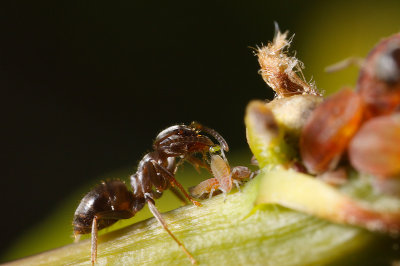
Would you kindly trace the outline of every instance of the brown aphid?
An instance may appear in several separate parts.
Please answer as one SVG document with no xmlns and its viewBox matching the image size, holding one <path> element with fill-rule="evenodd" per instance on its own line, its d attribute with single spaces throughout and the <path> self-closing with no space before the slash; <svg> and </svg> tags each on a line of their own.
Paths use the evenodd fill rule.
<svg viewBox="0 0 400 266">
<path fill-rule="evenodd" d="M 398 33 L 378 43 L 375 47 L 369 54 L 365 61 L 361 70 L 357 84 L 357 91 L 361 96 L 366 105 L 365 116 L 367 119 L 375 116 L 389 114 L 395 110 L 400 105 L 400 34 Z"/>
<path fill-rule="evenodd" d="M 365 122 L 354 137 L 349 144 L 349 156 L 352 166 L 360 172 L 371 174 L 383 178 L 389 178 L 400 177 L 400 114 L 395 114 L 377 117 Z"/>
<path fill-rule="evenodd" d="M 303 63 L 296 58 L 288 55 L 288 49 L 293 37 L 288 38 L 288 32 L 281 33 L 277 24 L 275 24 L 275 36 L 272 43 L 271 41 L 267 46 L 258 47 L 255 53 L 258 58 L 259 63 L 261 67 L 260 72 L 265 82 L 275 91 L 278 98 L 287 97 L 299 94 L 305 94 L 320 95 L 314 84 L 310 84 L 305 81 L 301 70 L 304 68 Z"/>
<path fill-rule="evenodd" d="M 73 223 L 75 236 L 82 234 L 92 233 L 92 241 L 91 256 L 92 264 L 96 263 L 97 253 L 97 230 L 108 227 L 120 219 L 127 219 L 133 216 L 147 204 L 151 212 L 161 225 L 180 247 L 195 265 L 196 261 L 186 248 L 171 232 L 161 214 L 156 207 L 154 200 L 162 196 L 163 191 L 170 189 L 180 199 L 187 199 L 197 206 L 202 205 L 190 196 L 175 178 L 175 174 L 179 165 L 186 161 L 192 163 L 196 168 L 203 167 L 211 171 L 205 154 L 219 150 L 225 159 L 223 152 L 229 150 L 227 143 L 219 133 L 198 123 L 193 123 L 189 126 L 183 125 L 172 126 L 160 132 L 153 144 L 154 151 L 146 154 L 140 162 L 136 173 L 132 175 L 130 179 L 133 192 L 129 191 L 124 183 L 118 180 L 107 181 L 96 187 L 83 198 L 75 213 Z M 202 133 L 206 133 L 218 141 L 220 145 L 215 144 L 210 138 Z M 195 154 L 201 154 L 201 158 L 196 157 Z"/>
<path fill-rule="evenodd" d="M 363 104 L 358 94 L 348 89 L 344 89 L 328 98 L 313 111 L 302 130 L 300 141 L 300 151 L 303 162 L 309 173 L 315 174 L 319 174 L 335 168 L 343 152 L 347 147 L 349 141 L 359 127 L 362 118 Z"/>
<path fill-rule="evenodd" d="M 225 194 L 229 193 L 232 189 L 234 183 L 238 189 L 240 184 L 245 181 L 252 178 L 253 175 L 250 169 L 244 166 L 236 166 L 231 169 L 227 161 L 218 155 L 211 155 L 211 169 L 214 177 L 206 180 L 197 185 L 189 190 L 192 196 L 196 198 L 203 198 L 206 194 L 211 198 L 214 193 L 220 191 Z"/>
</svg>

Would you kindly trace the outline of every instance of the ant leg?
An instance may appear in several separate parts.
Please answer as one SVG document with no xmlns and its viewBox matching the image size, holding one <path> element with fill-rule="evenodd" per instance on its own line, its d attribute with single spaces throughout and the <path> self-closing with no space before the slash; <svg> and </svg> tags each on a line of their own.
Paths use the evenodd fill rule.
<svg viewBox="0 0 400 266">
<path fill-rule="evenodd" d="M 191 201 L 194 205 L 199 206 L 202 204 L 196 201 L 189 195 L 188 194 L 183 187 L 174 177 L 169 171 L 159 164 L 154 160 L 151 160 L 151 161 L 158 173 L 168 179 L 171 184 L 171 186 L 177 186 L 179 190 L 183 193 L 186 198 Z"/>
<path fill-rule="evenodd" d="M 192 264 L 197 264 L 196 260 L 194 258 L 181 242 L 178 240 L 168 228 L 168 227 L 160 212 L 158 210 L 154 204 L 153 200 L 151 198 L 147 198 L 146 200 L 148 204 L 149 208 L 151 212 L 160 224 L 182 249 L 184 251 L 191 261 Z"/>
<path fill-rule="evenodd" d="M 184 163 L 184 159 L 180 158 L 178 162 L 176 164 L 173 171 L 172 170 L 173 175 L 175 175 L 179 167 Z"/>
<path fill-rule="evenodd" d="M 103 219 L 113 219 L 117 220 L 122 219 L 127 219 L 133 217 L 135 213 L 132 211 L 127 210 L 124 210 L 120 211 L 109 211 L 101 212 L 95 215 L 92 222 L 91 241 L 91 261 L 93 266 L 97 259 L 97 254 L 98 234 L 98 220 Z"/>
<path fill-rule="evenodd" d="M 188 203 L 188 201 L 186 199 L 179 190 L 174 187 L 170 187 L 171 192 L 180 200 L 183 205 L 187 205 Z"/>
<path fill-rule="evenodd" d="M 95 216 L 92 222 L 91 242 L 91 261 L 93 266 L 97 259 L 97 245 L 98 229 L 97 222 L 98 218 L 99 217 Z"/>
<path fill-rule="evenodd" d="M 202 160 L 198 158 L 193 155 L 188 155 L 190 156 L 183 158 L 193 165 L 197 172 L 200 173 L 200 168 L 204 168 L 208 170 L 211 174 L 211 169 L 209 165 L 206 162 L 207 157 L 206 157 L 204 153 L 203 158 L 203 160 Z"/>
</svg>

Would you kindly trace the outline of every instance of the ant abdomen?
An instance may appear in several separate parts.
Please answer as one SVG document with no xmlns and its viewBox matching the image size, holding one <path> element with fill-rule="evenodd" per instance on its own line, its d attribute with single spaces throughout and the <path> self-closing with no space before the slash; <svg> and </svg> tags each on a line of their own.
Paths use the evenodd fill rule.
<svg viewBox="0 0 400 266">
<path fill-rule="evenodd" d="M 86 234 L 92 232 L 92 224 L 95 217 L 98 218 L 97 229 L 99 230 L 107 227 L 115 223 L 118 219 L 129 218 L 133 216 L 138 211 L 143 208 L 145 203 L 144 199 L 135 198 L 132 192 L 129 191 L 125 183 L 119 180 L 110 180 L 108 181 L 104 181 L 89 192 L 85 196 L 81 201 L 74 215 L 73 224 L 75 234 Z"/>
</svg>

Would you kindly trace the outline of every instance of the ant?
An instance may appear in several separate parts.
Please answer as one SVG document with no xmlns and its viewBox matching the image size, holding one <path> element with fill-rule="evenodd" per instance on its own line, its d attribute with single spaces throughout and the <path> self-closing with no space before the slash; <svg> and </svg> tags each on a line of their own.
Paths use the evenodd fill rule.
<svg viewBox="0 0 400 266">
<path fill-rule="evenodd" d="M 216 190 L 220 190 L 225 195 L 231 191 L 234 183 L 239 191 L 240 189 L 239 185 L 243 182 L 247 180 L 252 178 L 254 174 L 250 169 L 244 166 L 236 166 L 231 169 L 227 161 L 218 155 L 212 155 L 210 164 L 212 172 L 214 177 L 206 180 L 202 182 L 196 186 L 189 189 L 191 195 L 196 198 L 204 198 L 204 195 L 208 194 L 210 199 Z"/>
<path fill-rule="evenodd" d="M 98 231 L 111 225 L 121 219 L 131 218 L 147 204 L 151 212 L 161 225 L 182 249 L 194 265 L 196 261 L 186 248 L 171 232 L 161 214 L 155 206 L 155 199 L 160 198 L 165 190 L 170 189 L 181 200 L 185 198 L 189 200 L 196 206 L 202 206 L 199 202 L 195 201 L 175 178 L 175 174 L 179 166 L 185 161 L 191 162 L 197 170 L 200 166 L 210 171 L 208 164 L 207 153 L 214 153 L 219 151 L 226 162 L 224 151 L 229 151 L 228 144 L 218 132 L 193 121 L 189 126 L 185 125 L 178 125 L 172 126 L 160 132 L 153 143 L 153 151 L 145 155 L 139 163 L 137 171 L 130 178 L 132 192 L 128 189 L 125 183 L 119 180 L 104 181 L 84 196 L 75 212 L 73 222 L 75 236 L 91 233 L 91 256 L 92 266 L 96 262 L 97 254 L 97 239 Z M 201 133 L 205 133 L 218 141 L 219 145 L 215 144 L 208 136 Z M 202 154 L 201 160 L 194 155 Z M 176 190 L 176 186 L 180 191 Z"/>
</svg>

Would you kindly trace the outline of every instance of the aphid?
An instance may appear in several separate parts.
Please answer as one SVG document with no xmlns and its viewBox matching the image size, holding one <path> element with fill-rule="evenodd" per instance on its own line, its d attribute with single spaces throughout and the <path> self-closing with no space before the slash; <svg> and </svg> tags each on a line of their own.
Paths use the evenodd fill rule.
<svg viewBox="0 0 400 266">
<path fill-rule="evenodd" d="M 328 98 L 313 111 L 302 130 L 300 141 L 300 151 L 303 162 L 308 171 L 313 174 L 321 173 L 335 168 L 342 154 L 347 147 L 348 143 L 359 127 L 362 118 L 363 104 L 358 94 L 348 89 L 346 89 Z"/>
<path fill-rule="evenodd" d="M 153 144 L 154 151 L 146 154 L 140 162 L 136 173 L 130 177 L 132 192 L 128 190 L 127 186 L 122 181 L 116 180 L 106 181 L 89 192 L 82 200 L 75 213 L 73 223 L 75 236 L 91 233 L 92 237 L 91 259 L 93 265 L 97 257 L 97 231 L 109 226 L 118 220 L 131 218 L 147 204 L 152 213 L 161 225 L 182 249 L 193 263 L 197 262 L 185 247 L 173 234 L 168 228 L 166 223 L 155 205 L 154 200 L 162 196 L 163 191 L 176 187 L 180 191 L 172 190 L 176 195 L 181 198 L 180 192 L 195 205 L 200 206 L 201 204 L 192 198 L 175 178 L 175 174 L 179 165 L 185 161 L 192 163 L 196 167 L 204 167 L 208 169 L 206 154 L 211 150 L 213 153 L 217 150 L 229 151 L 228 145 L 221 135 L 214 130 L 193 122 L 191 126 L 179 125 L 170 127 L 160 132 Z M 220 143 L 220 148 L 207 136 L 200 133 L 204 132 L 213 137 Z M 202 154 L 202 159 L 197 158 L 195 154 Z"/>
<path fill-rule="evenodd" d="M 289 56 L 287 51 L 294 35 L 288 39 L 288 32 L 281 33 L 277 24 L 275 22 L 275 36 L 272 43 L 257 49 L 255 53 L 258 58 L 259 63 L 261 67 L 260 72 L 264 80 L 276 93 L 278 98 L 286 97 L 298 94 L 305 94 L 320 95 L 314 84 L 309 84 L 304 81 L 304 77 L 301 70 L 304 68 L 303 63 L 296 58 Z M 301 78 L 297 75 L 300 74 Z"/>
<path fill-rule="evenodd" d="M 240 190 L 239 186 L 242 182 L 246 180 L 251 179 L 253 175 L 250 169 L 244 166 L 236 166 L 231 169 L 227 161 L 223 159 L 218 155 L 211 155 L 211 167 L 212 173 L 214 177 L 206 180 L 197 185 L 189 190 L 192 196 L 196 198 L 203 198 L 206 194 L 211 198 L 215 191 L 219 190 L 226 195 L 226 194 L 230 192 L 234 183 Z"/>
<path fill-rule="evenodd" d="M 349 144 L 349 156 L 352 166 L 360 172 L 368 173 L 383 178 L 388 178 L 399 177 L 400 173 L 400 114 L 395 114 L 377 117 L 365 122 Z"/>
<path fill-rule="evenodd" d="M 357 90 L 365 104 L 365 117 L 368 118 L 380 115 L 391 114 L 400 103 L 400 34 L 398 33 L 378 43 L 370 53 L 366 59 L 360 72 L 357 84 Z"/>
</svg>

